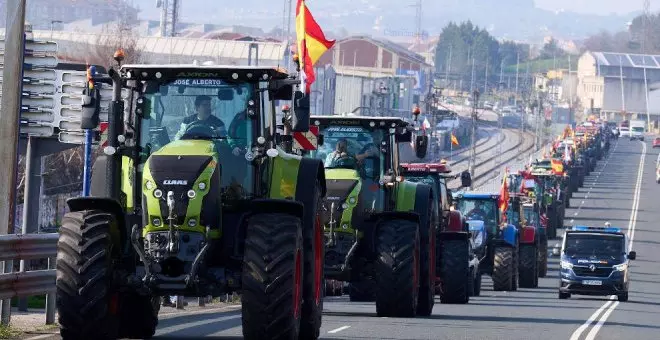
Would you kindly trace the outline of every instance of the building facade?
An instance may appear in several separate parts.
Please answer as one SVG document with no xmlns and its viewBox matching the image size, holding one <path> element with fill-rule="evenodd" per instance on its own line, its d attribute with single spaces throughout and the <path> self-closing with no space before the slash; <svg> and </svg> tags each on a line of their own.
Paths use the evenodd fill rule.
<svg viewBox="0 0 660 340">
<path fill-rule="evenodd" d="M 585 52 L 578 61 L 577 79 L 578 77 L 577 92 L 581 108 L 586 111 L 592 108 L 611 119 L 619 120 L 624 118 L 624 112 L 626 118 L 646 118 L 647 107 L 652 121 L 657 121 L 660 111 L 647 104 L 647 98 L 650 91 L 650 85 L 660 81 L 660 56 L 635 54 L 600 52 Z"/>
</svg>

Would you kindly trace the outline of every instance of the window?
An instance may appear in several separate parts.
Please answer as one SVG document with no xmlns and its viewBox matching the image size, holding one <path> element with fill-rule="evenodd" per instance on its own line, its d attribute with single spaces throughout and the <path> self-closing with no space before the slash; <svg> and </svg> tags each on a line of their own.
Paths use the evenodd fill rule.
<svg viewBox="0 0 660 340">
<path fill-rule="evenodd" d="M 457 209 L 465 216 L 467 220 L 479 220 L 483 221 L 487 229 L 491 233 L 496 232 L 498 220 L 498 208 L 495 200 L 477 199 L 471 199 L 461 198 L 457 204 Z"/>
</svg>

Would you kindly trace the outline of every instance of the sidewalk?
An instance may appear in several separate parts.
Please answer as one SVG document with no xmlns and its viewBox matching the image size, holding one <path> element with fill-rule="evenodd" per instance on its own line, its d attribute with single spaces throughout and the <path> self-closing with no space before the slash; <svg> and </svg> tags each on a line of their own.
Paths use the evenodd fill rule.
<svg viewBox="0 0 660 340">
<path fill-rule="evenodd" d="M 10 328 L 0 333 L 0 339 L 22 339 L 34 337 L 43 334 L 54 334 L 59 332 L 59 327 L 57 321 L 58 317 L 56 312 L 55 319 L 55 324 L 51 325 L 45 325 L 45 309 L 29 309 L 28 312 L 19 312 L 17 308 L 12 308 L 12 312 L 10 324 Z M 206 309 L 216 309 L 228 306 L 237 305 L 237 303 L 213 302 L 208 303 L 203 307 L 198 306 L 198 298 L 187 298 L 188 305 L 178 310 L 174 307 L 167 307 L 161 306 L 159 315 L 166 318 L 169 315 L 176 315 L 182 313 L 186 313 L 198 311 L 200 312 Z"/>
</svg>

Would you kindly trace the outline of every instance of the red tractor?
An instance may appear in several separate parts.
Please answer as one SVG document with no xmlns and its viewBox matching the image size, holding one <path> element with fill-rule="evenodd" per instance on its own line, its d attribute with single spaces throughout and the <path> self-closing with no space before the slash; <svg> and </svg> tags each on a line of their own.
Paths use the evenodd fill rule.
<svg viewBox="0 0 660 340">
<path fill-rule="evenodd" d="M 451 209 L 453 201 L 451 192 L 447 185 L 448 179 L 461 178 L 461 187 L 469 187 L 471 183 L 471 177 L 468 171 L 458 174 L 453 174 L 450 167 L 444 160 L 439 163 L 415 163 L 401 164 L 403 177 L 407 180 L 414 182 L 421 182 L 432 186 L 434 203 L 432 207 L 437 210 L 431 215 L 436 217 L 434 234 L 431 238 L 433 245 L 430 249 L 433 254 L 426 254 L 422 256 L 430 256 L 431 270 L 436 279 L 436 294 L 440 295 L 440 303 L 467 303 L 470 296 L 479 295 L 480 287 L 480 279 L 478 261 L 472 251 L 472 238 L 465 219 L 460 212 Z"/>
</svg>

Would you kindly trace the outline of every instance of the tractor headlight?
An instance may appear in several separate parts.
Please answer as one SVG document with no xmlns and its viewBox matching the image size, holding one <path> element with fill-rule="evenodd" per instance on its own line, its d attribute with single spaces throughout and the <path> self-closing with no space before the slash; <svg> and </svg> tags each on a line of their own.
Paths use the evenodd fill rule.
<svg viewBox="0 0 660 340">
<path fill-rule="evenodd" d="M 147 190 L 153 190 L 155 188 L 155 184 L 151 181 L 147 180 L 149 181 L 146 181 L 145 186 Z"/>
<path fill-rule="evenodd" d="M 191 227 L 195 227 L 197 225 L 197 221 L 194 219 L 192 218 L 188 220 L 188 226 Z"/>
<path fill-rule="evenodd" d="M 199 190 L 205 190 L 206 188 L 206 184 L 204 182 L 200 182 L 198 185 Z"/>
<path fill-rule="evenodd" d="M 349 199 L 349 203 L 351 204 L 355 204 L 356 202 L 356 198 L 354 197 L 350 197 Z"/>
<path fill-rule="evenodd" d="M 153 218 L 152 223 L 155 226 L 159 226 L 161 225 L 161 221 L 160 218 Z"/>
<path fill-rule="evenodd" d="M 348 230 L 348 226 L 349 227 L 347 223 L 343 223 L 345 224 L 342 224 L 342 229 L 346 230 L 347 228 Z"/>
<path fill-rule="evenodd" d="M 571 269 L 573 268 L 573 264 L 567 261 L 562 260 L 560 263 L 562 269 Z"/>
<path fill-rule="evenodd" d="M 191 199 L 195 198 L 196 196 L 196 192 L 194 190 L 190 190 L 187 192 L 187 196 Z"/>
<path fill-rule="evenodd" d="M 348 209 L 349 207 L 349 205 L 345 202 L 343 202 L 341 207 L 343 208 L 341 209 Z"/>
<path fill-rule="evenodd" d="M 162 198 L 163 194 L 163 193 L 160 189 L 156 189 L 153 193 L 153 194 L 155 198 L 160 198 L 158 199 Z"/>
</svg>

